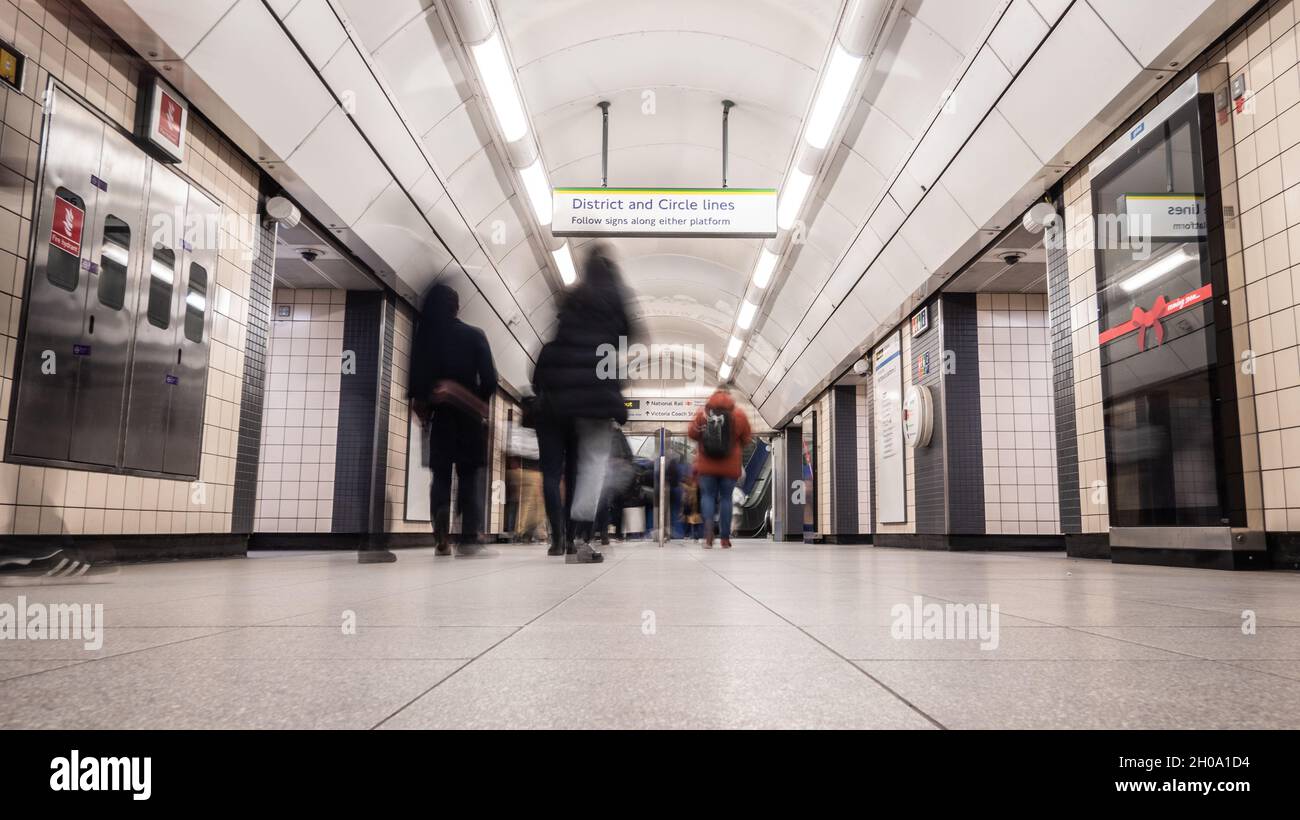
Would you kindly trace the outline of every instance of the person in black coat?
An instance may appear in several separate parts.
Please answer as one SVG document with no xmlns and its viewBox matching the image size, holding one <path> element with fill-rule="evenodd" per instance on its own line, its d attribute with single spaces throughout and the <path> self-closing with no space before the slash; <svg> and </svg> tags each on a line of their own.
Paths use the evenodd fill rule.
<svg viewBox="0 0 1300 820">
<path fill-rule="evenodd" d="M 498 381 L 489 343 L 483 331 L 458 319 L 459 300 L 457 292 L 445 284 L 435 284 L 427 294 L 412 346 L 408 396 L 428 441 L 429 465 L 432 473 L 431 510 L 438 555 L 449 554 L 451 478 L 453 465 L 459 480 L 457 498 L 462 520 L 457 553 L 463 556 L 478 553 L 483 513 L 479 476 L 487 457 L 487 407 Z"/>
<path fill-rule="evenodd" d="M 543 494 L 553 540 L 548 555 L 565 555 L 568 561 L 579 563 L 600 562 L 604 557 L 585 543 L 592 537 L 610 452 L 612 423 L 624 424 L 628 416 L 622 388 L 624 374 L 617 351 L 625 350 L 635 332 L 627 307 L 626 294 L 617 265 L 606 246 L 593 242 L 573 288 L 561 296 L 556 336 L 540 350 L 532 381 L 538 415 L 537 430 L 543 482 Z M 564 480 L 567 498 L 561 502 L 560 480 Z"/>
</svg>

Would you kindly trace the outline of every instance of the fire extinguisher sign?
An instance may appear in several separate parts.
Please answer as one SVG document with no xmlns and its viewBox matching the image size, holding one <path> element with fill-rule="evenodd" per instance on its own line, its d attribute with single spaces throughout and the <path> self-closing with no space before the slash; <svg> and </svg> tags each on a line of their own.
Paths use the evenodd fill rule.
<svg viewBox="0 0 1300 820">
<path fill-rule="evenodd" d="M 59 195 L 54 198 L 54 209 L 51 229 L 50 244 L 55 248 L 73 256 L 80 256 L 85 211 Z"/>
</svg>

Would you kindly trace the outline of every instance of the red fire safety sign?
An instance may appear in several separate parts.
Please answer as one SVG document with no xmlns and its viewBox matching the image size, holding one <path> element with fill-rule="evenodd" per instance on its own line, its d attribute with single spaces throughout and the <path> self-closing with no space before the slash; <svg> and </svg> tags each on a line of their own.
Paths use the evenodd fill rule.
<svg viewBox="0 0 1300 820">
<path fill-rule="evenodd" d="M 157 129 L 159 133 L 179 148 L 181 144 L 181 131 L 182 109 L 178 101 L 159 88 L 160 101 L 158 115 Z"/>
<path fill-rule="evenodd" d="M 80 256 L 84 217 L 84 211 L 66 199 L 56 195 L 54 202 L 54 209 L 51 229 L 50 244 L 54 247 L 73 256 Z"/>
</svg>

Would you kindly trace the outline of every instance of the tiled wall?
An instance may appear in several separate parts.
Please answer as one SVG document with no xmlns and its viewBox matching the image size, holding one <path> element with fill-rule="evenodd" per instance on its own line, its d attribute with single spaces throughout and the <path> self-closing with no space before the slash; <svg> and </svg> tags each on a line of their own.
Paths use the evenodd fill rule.
<svg viewBox="0 0 1300 820">
<path fill-rule="evenodd" d="M 399 304 L 395 312 L 389 414 L 388 453 L 384 519 L 386 532 L 411 532 L 422 533 L 432 531 L 429 522 L 405 521 L 406 471 L 410 412 L 407 391 L 409 383 L 408 369 L 414 329 L 414 312 L 406 304 Z"/>
<path fill-rule="evenodd" d="M 868 534 L 873 532 L 874 523 L 873 508 L 873 473 L 871 455 L 873 427 L 871 381 L 868 375 L 861 384 L 856 385 L 855 390 L 857 458 L 857 506 L 858 534 Z"/>
<path fill-rule="evenodd" d="M 903 363 L 911 382 L 929 388 L 932 400 L 933 424 L 931 439 L 927 446 L 915 448 L 904 445 L 913 474 L 914 502 L 909 498 L 915 513 L 915 533 L 939 534 L 948 532 L 947 506 L 948 502 L 947 484 L 945 471 L 947 442 L 945 433 L 943 372 L 945 328 L 945 317 L 939 301 L 935 300 L 928 304 L 930 330 L 912 340 L 909 323 L 904 325 L 903 335 L 908 338 L 908 354 Z M 929 361 L 928 371 L 924 370 L 924 361 Z"/>
<path fill-rule="evenodd" d="M 1056 450 L 1058 493 L 1058 512 L 1062 533 L 1075 534 L 1082 532 L 1080 504 L 1078 461 L 1078 439 L 1076 431 L 1075 385 L 1073 368 L 1074 352 L 1072 346 L 1070 318 L 1071 313 L 1068 250 L 1059 242 L 1047 243 L 1047 283 L 1052 362 L 1054 421 L 1056 432 Z"/>
<path fill-rule="evenodd" d="M 266 384 L 255 525 L 257 532 L 330 532 L 333 513 L 335 462 L 346 291 L 334 289 L 278 289 L 274 290 L 269 358 L 270 365 Z M 288 318 L 279 315 L 286 310 L 291 314 Z"/>
<path fill-rule="evenodd" d="M 247 239 L 255 234 L 259 170 L 205 124 L 200 115 L 189 117 L 186 158 L 176 169 L 209 192 L 223 205 L 222 247 L 210 300 L 213 314 L 199 487 L 189 482 L 0 463 L 0 534 L 207 533 L 229 533 L 243 370 L 243 355 L 252 252 Z M 0 437 L 9 417 L 19 325 L 26 280 L 29 230 L 33 215 L 42 113 L 41 98 L 50 75 L 56 76 L 127 130 L 133 126 L 136 89 L 142 62 L 82 8 L 54 0 L 0 0 L 0 38 L 11 42 L 29 58 L 25 94 L 0 86 L 4 125 L 0 143 L 0 261 Z"/>
<path fill-rule="evenodd" d="M 1109 528 L 1103 411 L 1098 342 L 1098 305 L 1096 289 L 1094 238 L 1095 233 L 1092 215 L 1090 178 L 1085 166 L 1065 183 L 1065 226 L 1068 255 L 1071 344 L 1073 355 L 1074 390 L 1080 513 L 1083 533 L 1107 533 Z"/>
<path fill-rule="evenodd" d="M 1220 146 L 1225 180 L 1224 203 L 1239 208 L 1239 221 L 1225 220 L 1236 354 L 1254 361 L 1255 374 L 1237 372 L 1248 524 L 1274 531 L 1300 531 L 1300 349 L 1298 339 L 1300 292 L 1300 68 L 1297 64 L 1297 3 L 1273 3 L 1229 43 L 1224 53 L 1232 76 L 1245 71 L 1254 108 L 1233 116 L 1234 147 Z M 1254 479 L 1262 467 L 1262 499 Z M 1239 243 L 1232 232 L 1239 227 Z"/>
<path fill-rule="evenodd" d="M 1226 42 L 1186 66 L 1187 73 L 1226 60 L 1231 77 L 1245 73 L 1250 97 L 1242 111 L 1232 113 L 1233 146 L 1219 145 L 1225 212 L 1225 238 L 1234 349 L 1254 367 L 1237 369 L 1237 389 L 1248 525 L 1273 530 L 1300 530 L 1300 386 L 1300 350 L 1297 346 L 1300 296 L 1300 102 L 1300 69 L 1297 65 L 1297 2 L 1287 0 L 1268 4 Z M 1072 334 L 1080 509 L 1084 533 L 1108 531 L 1105 460 L 1097 340 L 1097 305 L 1088 163 L 1084 161 L 1066 178 L 1064 192 Z M 1175 78 L 1128 120 L 1125 127 L 1138 120 L 1186 78 L 1185 72 Z"/>
<path fill-rule="evenodd" d="M 834 473 L 834 525 L 833 532 L 839 535 L 850 535 L 859 533 L 858 516 L 859 499 L 858 484 L 858 413 L 857 390 L 856 385 L 840 385 L 831 390 L 831 403 L 834 413 L 833 425 Z"/>
<path fill-rule="evenodd" d="M 979 368 L 971 365 L 980 361 L 977 297 L 974 293 L 944 294 L 942 301 L 943 370 L 941 395 L 935 397 L 936 402 L 941 400 L 945 460 L 948 532 L 954 534 L 982 534 L 986 532 L 986 489 L 983 481 L 971 481 L 970 476 L 982 477 L 984 473 L 982 440 L 981 388 Z"/>
<path fill-rule="evenodd" d="M 988 534 L 1058 534 L 1059 517 L 1053 389 L 1046 294 L 978 293 L 976 299 L 979 342 L 980 399 L 985 495 L 985 527 Z"/>
<path fill-rule="evenodd" d="M 815 453 L 817 477 L 817 532 L 824 536 L 835 533 L 834 521 L 832 511 L 834 499 L 833 476 L 834 453 L 833 448 L 833 406 L 829 389 L 820 396 L 812 407 L 817 411 L 816 448 Z"/>
</svg>

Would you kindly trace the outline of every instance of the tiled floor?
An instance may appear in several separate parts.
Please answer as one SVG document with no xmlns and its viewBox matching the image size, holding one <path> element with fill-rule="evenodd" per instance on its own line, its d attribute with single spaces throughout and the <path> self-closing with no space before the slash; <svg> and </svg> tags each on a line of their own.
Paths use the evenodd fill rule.
<svg viewBox="0 0 1300 820">
<path fill-rule="evenodd" d="M 1300 575 L 1120 566 L 1047 554 L 980 554 L 739 542 L 736 549 L 704 551 L 695 546 L 615 545 L 604 565 L 576 566 L 544 555 L 541 547 L 503 547 L 490 559 L 435 558 L 429 551 L 401 551 L 397 564 L 357 565 L 354 554 L 317 553 L 128 567 L 105 583 L 0 588 L 0 602 L 104 604 L 104 647 L 89 653 L 79 641 L 0 640 L 0 728 L 271 727 L 425 728 L 530 727 L 782 727 L 927 728 L 1022 727 L 1300 728 Z M 980 639 L 902 639 L 892 636 L 895 605 L 913 606 L 919 595 L 923 604 L 997 604 L 997 649 L 980 649 Z M 1254 611 L 1255 634 L 1242 632 L 1244 610 Z"/>
</svg>

